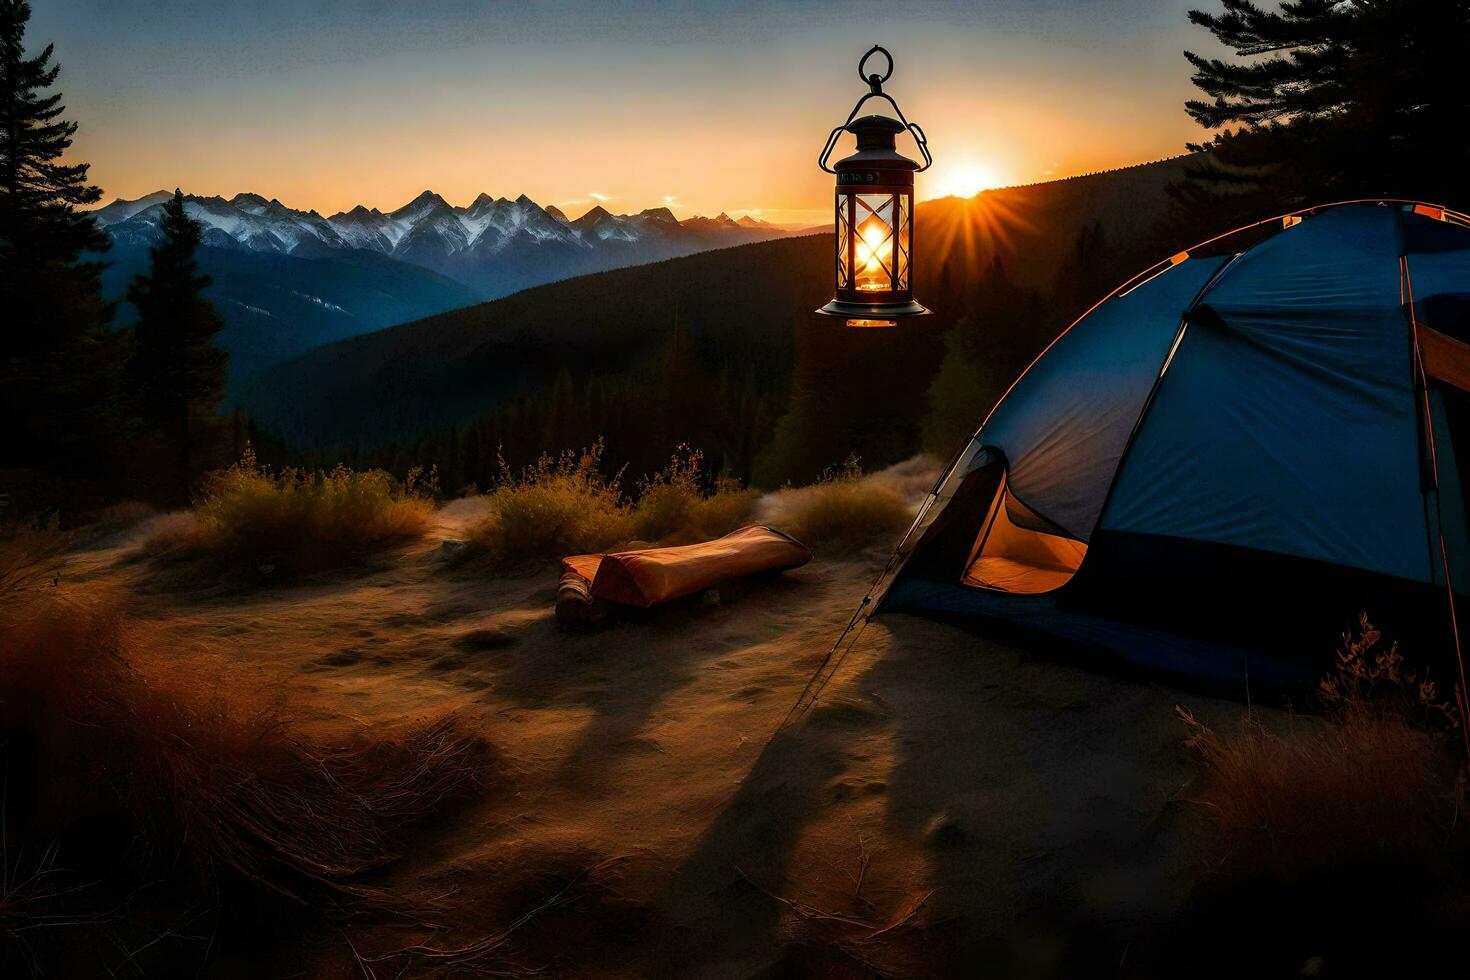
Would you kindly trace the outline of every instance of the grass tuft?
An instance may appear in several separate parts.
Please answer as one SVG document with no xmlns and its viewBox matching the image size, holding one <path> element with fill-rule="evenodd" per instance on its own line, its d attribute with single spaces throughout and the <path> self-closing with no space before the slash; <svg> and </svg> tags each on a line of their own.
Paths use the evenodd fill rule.
<svg viewBox="0 0 1470 980">
<path fill-rule="evenodd" d="M 741 489 L 736 482 L 706 475 L 702 453 L 685 445 L 678 446 L 664 470 L 639 483 L 637 502 L 628 500 L 621 487 L 621 472 L 610 477 L 603 475 L 603 442 L 599 442 L 579 452 L 568 451 L 555 458 L 544 454 L 535 465 L 513 474 L 502 462 L 502 478 L 489 496 L 490 515 L 470 530 L 468 556 L 483 557 L 511 571 L 532 563 L 557 560 L 571 554 L 609 551 L 632 544 L 651 545 L 684 544 L 718 537 L 745 524 L 758 494 Z"/>
<path fill-rule="evenodd" d="M 1212 975 L 1430 975 L 1428 967 L 1458 954 L 1456 940 L 1470 924 L 1470 833 L 1462 814 L 1466 773 L 1456 711 L 1411 671 L 1365 618 L 1345 637 L 1335 665 L 1319 686 L 1320 716 L 1246 711 L 1238 726 L 1217 732 L 1180 706 L 1175 709 L 1189 731 L 1185 744 L 1202 762 L 1202 777 L 1186 802 L 1198 822 L 1197 863 L 1188 902 L 1164 946 L 1163 962 L 1178 963 L 1210 948 Z"/>
<path fill-rule="evenodd" d="M 703 454 L 684 443 L 675 448 L 668 465 L 652 477 L 640 483 L 638 499 L 633 512 L 633 532 L 638 539 L 665 545 L 680 545 L 717 538 L 747 524 L 758 493 L 740 488 L 738 481 L 730 478 L 712 478 L 705 473 Z"/>
<path fill-rule="evenodd" d="M 1386 645 L 1366 616 L 1344 638 L 1334 668 L 1319 684 L 1320 718 L 1291 715 L 1278 725 L 1256 712 L 1246 712 L 1237 731 L 1217 732 L 1180 706 L 1175 711 L 1190 731 L 1185 745 L 1199 756 L 1204 768 L 1202 785 L 1193 798 L 1212 832 L 1225 878 L 1298 881 L 1341 876 L 1343 869 L 1355 867 L 1389 868 L 1433 877 L 1452 853 L 1466 854 L 1470 841 L 1458 813 L 1464 802 L 1464 761 L 1457 756 L 1459 717 L 1453 706 L 1439 700 L 1433 685 L 1406 668 L 1396 646 Z M 1364 890 L 1376 887 L 1372 875 L 1363 875 Z"/>
<path fill-rule="evenodd" d="M 1342 722 L 1296 717 L 1286 732 L 1276 732 L 1254 715 L 1246 715 L 1237 731 L 1218 734 L 1181 707 L 1179 717 L 1192 730 L 1185 744 L 1200 756 L 1207 773 L 1204 786 L 1193 801 L 1202 806 L 1234 873 L 1263 873 L 1290 878 L 1325 871 L 1353 862 L 1387 859 L 1435 860 L 1454 814 L 1456 794 L 1452 765 L 1447 779 L 1444 755 L 1433 737 L 1394 714 L 1355 714 Z"/>
<path fill-rule="evenodd" d="M 492 513 L 469 530 L 467 555 L 488 558 L 491 562 L 513 568 L 537 561 L 556 560 L 566 555 L 606 550 L 628 540 L 632 527 L 631 514 L 620 488 L 621 473 L 606 478 L 601 471 L 603 445 L 601 441 L 580 452 L 567 451 L 556 457 L 545 455 L 517 475 L 501 460 L 502 479 L 489 497 Z"/>
<path fill-rule="evenodd" d="M 882 543 L 891 544 L 912 520 L 912 511 L 896 481 L 880 479 L 878 475 L 863 475 L 858 457 L 850 456 L 840 468 L 827 471 L 816 484 L 800 488 L 786 488 L 772 495 L 769 519 L 809 545 L 837 552 L 854 551 Z"/>
<path fill-rule="evenodd" d="M 161 559 L 203 558 L 252 570 L 261 567 L 286 575 L 326 570 L 351 565 L 386 548 L 419 538 L 427 531 L 434 506 L 434 472 L 412 471 L 402 484 L 381 470 L 358 472 L 339 466 L 328 472 L 285 469 L 277 473 L 259 465 L 250 450 L 240 463 L 210 475 L 190 517 L 162 522 L 144 545 L 145 554 Z"/>
</svg>

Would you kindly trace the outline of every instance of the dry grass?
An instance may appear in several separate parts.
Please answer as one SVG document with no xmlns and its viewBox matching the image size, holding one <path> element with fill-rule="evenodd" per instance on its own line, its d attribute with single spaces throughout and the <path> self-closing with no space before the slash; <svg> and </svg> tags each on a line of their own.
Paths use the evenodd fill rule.
<svg viewBox="0 0 1470 980">
<path fill-rule="evenodd" d="M 0 612 L 0 740 L 6 772 L 4 881 L 25 886 L 0 888 L 0 933 L 29 960 L 41 907 L 56 922 L 86 925 L 104 920 L 111 903 L 146 882 L 216 909 L 225 922 L 233 906 L 270 900 L 343 917 L 369 912 L 403 915 L 421 911 L 421 905 L 384 888 L 373 874 L 395 861 L 414 840 L 414 830 L 475 793 L 488 761 L 488 748 L 454 716 L 394 730 L 358 731 L 326 745 L 299 737 L 280 705 L 234 690 L 227 699 L 194 676 L 179 676 L 147 628 L 129 620 L 115 600 L 66 596 L 49 589 L 9 601 Z M 88 886 L 56 888 L 56 853 L 68 858 L 67 879 Z"/>
<path fill-rule="evenodd" d="M 892 544 L 912 520 L 913 510 L 903 491 L 904 481 L 876 474 L 864 476 L 856 457 L 850 457 L 841 468 L 827 472 L 817 483 L 804 488 L 786 488 L 770 496 L 765 521 L 774 523 L 809 545 L 839 552 L 856 550 L 882 543 Z"/>
<path fill-rule="evenodd" d="M 734 481 L 712 478 L 704 472 L 702 454 L 686 446 L 677 447 L 667 468 L 639 484 L 637 502 L 630 501 L 621 489 L 621 472 L 610 477 L 603 475 L 603 444 L 599 442 L 579 452 L 567 451 L 557 457 L 546 456 L 516 475 L 503 466 L 501 482 L 489 496 L 491 515 L 471 529 L 468 539 L 470 556 L 481 556 L 512 571 L 527 564 L 554 560 L 572 554 L 607 551 L 636 542 L 665 545 L 688 543 L 718 537 L 745 524 L 758 494 L 740 489 Z"/>
<path fill-rule="evenodd" d="M 413 470 L 402 485 L 382 470 L 358 472 L 340 466 L 327 473 L 285 469 L 278 474 L 258 465 L 249 451 L 240 463 L 210 476 L 189 520 L 166 523 L 156 529 L 145 544 L 145 553 L 159 559 L 204 558 L 217 564 L 250 571 L 261 570 L 288 575 L 348 566 L 384 549 L 421 537 L 428 529 L 433 510 L 434 476 Z"/>
<path fill-rule="evenodd" d="M 502 464 L 502 478 L 488 498 L 490 515 L 468 531 L 466 559 L 483 559 L 503 571 L 517 571 L 572 554 L 602 552 L 629 546 L 680 545 L 717 538 L 755 520 L 782 528 L 808 544 L 817 544 L 839 553 L 893 541 L 912 519 L 914 489 L 931 483 L 933 462 L 924 456 L 879 474 L 863 475 L 855 456 L 810 487 L 785 489 L 765 496 L 707 472 L 701 452 L 683 444 L 676 448 L 665 468 L 639 484 L 633 500 L 621 488 L 621 473 L 605 476 L 601 441 L 586 449 L 542 457 L 535 465 L 515 474 Z"/>
<path fill-rule="evenodd" d="M 484 557 L 496 564 L 514 568 L 530 562 L 552 560 L 571 554 L 606 550 L 629 539 L 632 528 L 631 514 L 621 491 L 619 474 L 607 478 L 601 471 L 603 447 L 600 442 L 581 452 L 568 451 L 555 458 L 544 455 L 532 466 L 515 475 L 502 463 L 502 480 L 489 497 L 492 513 L 470 530 L 467 541 L 470 555 Z"/>
<path fill-rule="evenodd" d="M 1383 859 L 1438 860 L 1456 813 L 1457 792 L 1453 769 L 1434 738 L 1395 715 L 1356 714 L 1342 722 L 1297 717 L 1286 732 L 1274 732 L 1257 718 L 1248 716 L 1235 733 L 1217 734 L 1181 709 L 1181 718 L 1193 729 L 1187 743 L 1206 764 L 1206 783 L 1193 800 L 1203 808 L 1233 874 L 1266 873 L 1289 878 L 1330 870 L 1350 863 Z"/>
<path fill-rule="evenodd" d="M 1435 688 L 1406 669 L 1396 647 L 1383 645 L 1380 635 L 1364 617 L 1358 630 L 1346 635 L 1334 669 L 1321 683 L 1322 717 L 1289 716 L 1285 724 L 1273 727 L 1258 715 L 1247 712 L 1236 732 L 1217 733 L 1182 708 L 1176 709 L 1190 731 L 1186 744 L 1204 763 L 1204 781 L 1194 798 L 1214 832 L 1221 856 L 1235 874 L 1265 874 L 1291 880 L 1360 863 L 1403 862 L 1434 868 L 1446 859 L 1446 848 L 1470 845 L 1458 814 L 1465 794 L 1458 748 L 1458 718 L 1452 706 L 1437 700 Z"/>
<path fill-rule="evenodd" d="M 738 481 L 726 478 L 711 478 L 705 473 L 703 454 L 685 444 L 675 449 L 667 467 L 640 484 L 638 499 L 633 510 L 633 530 L 637 539 L 667 545 L 687 544 L 719 537 L 747 524 L 758 493 L 740 488 Z"/>
<path fill-rule="evenodd" d="M 1458 940 L 1470 923 L 1470 835 L 1463 816 L 1465 768 L 1455 712 L 1412 673 L 1365 619 L 1345 640 L 1334 669 L 1320 684 L 1320 716 L 1246 713 L 1238 727 L 1216 732 L 1182 707 L 1176 709 L 1190 731 L 1186 743 L 1203 764 L 1202 777 L 1185 802 L 1194 829 L 1202 832 L 1193 861 L 1190 898 L 1163 953 L 1165 962 L 1197 961 L 1201 950 L 1210 950 L 1203 976 L 1415 976 L 1441 973 L 1431 967 L 1459 954 Z"/>
</svg>

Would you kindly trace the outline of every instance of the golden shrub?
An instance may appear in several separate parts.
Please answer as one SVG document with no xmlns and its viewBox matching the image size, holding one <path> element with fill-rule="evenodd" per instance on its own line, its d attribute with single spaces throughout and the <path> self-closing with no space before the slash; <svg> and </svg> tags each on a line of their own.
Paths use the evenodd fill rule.
<svg viewBox="0 0 1470 980">
<path fill-rule="evenodd" d="M 434 506 L 435 474 L 415 469 L 402 484 L 382 470 L 354 471 L 340 465 L 328 472 L 286 468 L 277 473 L 259 465 L 249 449 L 240 463 L 210 475 L 194 507 L 192 523 L 170 522 L 159 528 L 145 545 L 145 551 L 157 557 L 202 557 L 251 565 L 268 564 L 286 573 L 312 571 L 349 565 L 376 551 L 420 537 L 427 531 Z"/>
</svg>

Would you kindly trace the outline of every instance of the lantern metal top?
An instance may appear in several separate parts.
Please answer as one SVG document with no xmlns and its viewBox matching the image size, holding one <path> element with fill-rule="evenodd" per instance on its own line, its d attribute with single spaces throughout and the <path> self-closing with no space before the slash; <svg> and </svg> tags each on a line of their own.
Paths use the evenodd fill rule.
<svg viewBox="0 0 1470 980">
<path fill-rule="evenodd" d="M 831 172 L 838 174 L 841 181 L 844 174 L 870 169 L 883 170 L 904 183 L 912 184 L 912 174 L 925 169 L 922 165 L 898 152 L 896 146 L 896 136 L 906 131 L 905 125 L 899 121 L 883 115 L 867 115 L 854 120 L 843 128 L 857 137 L 857 151 L 833 164 Z M 872 183 L 877 181 L 858 181 Z"/>
<path fill-rule="evenodd" d="M 819 166 L 824 172 L 836 174 L 846 164 L 865 166 L 881 161 L 888 164 L 888 169 L 909 169 L 916 173 L 926 171 L 932 164 L 926 137 L 918 124 L 909 122 L 894 99 L 882 90 L 883 83 L 892 75 L 894 64 L 891 54 L 880 45 L 875 45 L 860 58 L 858 75 L 871 89 L 857 101 L 845 122 L 831 131 L 819 159 Z M 858 153 L 839 161 L 835 168 L 829 165 L 828 160 L 843 132 L 850 132 L 858 137 Z M 922 166 L 896 152 L 896 136 L 905 131 L 912 132 L 924 161 Z M 858 119 L 858 113 L 869 99 L 878 98 L 887 102 L 897 115 L 897 119 L 881 115 L 869 115 Z M 864 66 L 876 54 L 882 54 L 888 66 L 883 73 L 867 73 Z M 889 151 L 883 155 L 875 151 Z"/>
</svg>

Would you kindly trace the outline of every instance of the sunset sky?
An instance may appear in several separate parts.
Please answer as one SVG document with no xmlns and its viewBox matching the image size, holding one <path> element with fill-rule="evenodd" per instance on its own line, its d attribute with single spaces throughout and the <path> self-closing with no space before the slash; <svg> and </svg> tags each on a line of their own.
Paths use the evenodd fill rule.
<svg viewBox="0 0 1470 980">
<path fill-rule="evenodd" d="M 677 214 L 750 213 L 787 224 L 824 221 L 831 184 L 814 164 L 823 139 L 862 92 L 855 61 L 874 42 L 889 47 L 899 64 L 887 88 L 927 133 L 937 163 L 918 183 L 921 198 L 1040 180 L 1175 155 L 1201 134 L 1181 109 L 1191 90 L 1181 50 L 1215 51 L 1207 35 L 1187 22 L 1186 11 L 1209 0 L 1065 0 L 844 3 L 764 2 L 663 4 L 631 2 L 328 2 L 45 0 L 36 4 L 27 44 L 56 43 L 69 116 L 82 125 L 75 147 L 109 200 L 179 186 L 189 193 L 230 195 L 246 189 L 327 214 L 360 203 L 391 210 L 428 187 L 463 205 L 481 191 L 559 205 L 574 216 L 598 201 L 618 212 L 668 204 Z"/>
</svg>

